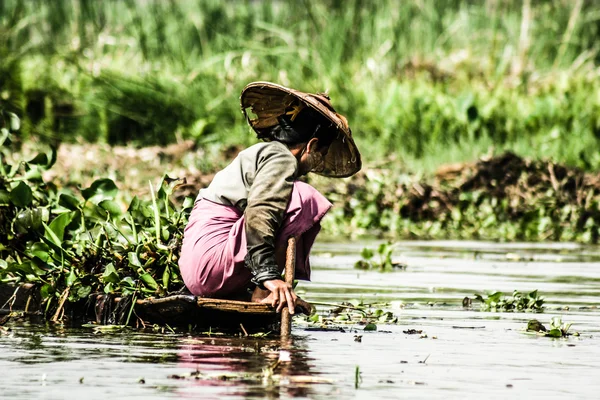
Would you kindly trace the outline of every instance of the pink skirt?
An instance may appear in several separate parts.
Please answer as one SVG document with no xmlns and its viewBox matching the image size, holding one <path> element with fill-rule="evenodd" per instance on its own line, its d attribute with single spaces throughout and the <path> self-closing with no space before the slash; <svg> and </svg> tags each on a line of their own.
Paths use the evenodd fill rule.
<svg viewBox="0 0 600 400">
<path fill-rule="evenodd" d="M 185 285 L 192 294 L 204 297 L 227 298 L 244 292 L 249 286 L 252 275 L 243 262 L 247 252 L 243 213 L 235 207 L 218 204 L 204 199 L 196 202 L 185 230 L 179 263 L 181 274 Z M 287 245 L 287 239 L 293 236 L 297 238 L 296 279 L 310 280 L 309 252 L 320 229 L 320 221 L 331 207 L 331 203 L 315 189 L 306 183 L 295 181 L 290 200 L 275 242 L 277 248 Z"/>
</svg>

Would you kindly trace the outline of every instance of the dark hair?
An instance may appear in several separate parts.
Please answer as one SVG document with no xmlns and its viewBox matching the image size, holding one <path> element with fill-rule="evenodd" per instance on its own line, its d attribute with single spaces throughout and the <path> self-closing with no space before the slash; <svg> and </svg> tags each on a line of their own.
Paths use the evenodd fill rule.
<svg viewBox="0 0 600 400">
<path fill-rule="evenodd" d="M 337 129 L 333 123 L 318 112 L 306 106 L 302 111 L 300 111 L 293 121 L 291 116 L 287 114 L 277 117 L 279 124 L 272 127 L 269 135 L 269 139 L 281 142 L 285 144 L 289 147 L 293 147 L 300 144 L 309 142 L 312 138 L 318 138 L 318 148 L 328 147 L 334 140 L 337 136 Z"/>
</svg>

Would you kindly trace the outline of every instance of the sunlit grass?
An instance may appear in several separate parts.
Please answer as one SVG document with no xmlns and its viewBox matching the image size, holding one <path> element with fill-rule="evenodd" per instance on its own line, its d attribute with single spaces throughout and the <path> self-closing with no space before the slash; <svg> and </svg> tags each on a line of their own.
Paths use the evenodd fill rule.
<svg viewBox="0 0 600 400">
<path fill-rule="evenodd" d="M 0 105 L 24 116 L 23 135 L 57 142 L 79 138 L 110 143 L 164 144 L 189 138 L 201 143 L 251 144 L 253 140 L 239 110 L 239 94 L 244 85 L 253 80 L 268 80 L 314 92 L 328 90 L 337 109 L 348 117 L 367 164 L 389 155 L 427 173 L 442 163 L 469 161 L 493 149 L 509 149 L 531 158 L 550 158 L 587 168 L 600 167 L 600 159 L 595 153 L 600 122 L 597 117 L 600 106 L 596 41 L 600 8 L 593 4 L 555 0 L 541 3 L 524 1 L 447 2 L 427 1 L 323 1 L 319 2 L 251 1 L 222 2 L 213 0 L 164 2 L 160 1 L 89 2 L 80 0 L 42 1 L 5 0 L 0 7 Z"/>
</svg>

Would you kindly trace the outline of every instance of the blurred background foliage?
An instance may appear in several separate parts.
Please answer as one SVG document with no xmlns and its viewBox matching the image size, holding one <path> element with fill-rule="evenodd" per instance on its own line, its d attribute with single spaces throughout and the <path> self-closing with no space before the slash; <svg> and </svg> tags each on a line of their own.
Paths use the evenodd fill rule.
<svg viewBox="0 0 600 400">
<path fill-rule="evenodd" d="M 594 0 L 496 0 L 460 1 L 408 0 L 238 1 L 94 0 L 1 0 L 0 5 L 0 109 L 17 113 L 23 121 L 21 140 L 54 143 L 84 141 L 114 144 L 164 145 L 190 138 L 200 145 L 210 143 L 247 145 L 255 141 L 239 110 L 239 94 L 246 83 L 256 80 L 269 80 L 307 91 L 329 91 L 337 110 L 347 115 L 367 164 L 386 156 L 426 171 L 447 162 L 470 160 L 489 151 L 511 150 L 526 157 L 546 158 L 591 170 L 600 167 L 600 105 L 599 60 L 600 6 Z"/>
</svg>

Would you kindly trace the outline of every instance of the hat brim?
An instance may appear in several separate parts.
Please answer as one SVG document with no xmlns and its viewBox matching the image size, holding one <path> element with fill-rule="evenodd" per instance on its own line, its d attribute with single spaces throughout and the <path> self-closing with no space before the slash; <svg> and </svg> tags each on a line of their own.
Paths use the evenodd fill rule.
<svg viewBox="0 0 600 400">
<path fill-rule="evenodd" d="M 247 121 L 260 138 L 268 137 L 271 128 L 279 123 L 277 118 L 286 113 L 290 106 L 299 101 L 317 111 L 330 121 L 336 128 L 336 137 L 331 144 L 323 163 L 312 172 L 325 176 L 342 178 L 351 176 L 360 170 L 362 165 L 360 154 L 352 136 L 350 128 L 345 117 L 337 113 L 331 105 L 328 98 L 323 95 L 305 93 L 270 82 L 254 82 L 247 85 L 243 90 L 241 96 L 241 105 L 242 111 Z M 250 112 L 256 116 L 251 117 Z"/>
</svg>

